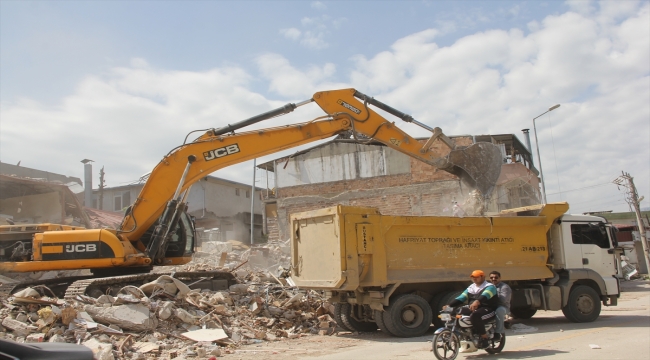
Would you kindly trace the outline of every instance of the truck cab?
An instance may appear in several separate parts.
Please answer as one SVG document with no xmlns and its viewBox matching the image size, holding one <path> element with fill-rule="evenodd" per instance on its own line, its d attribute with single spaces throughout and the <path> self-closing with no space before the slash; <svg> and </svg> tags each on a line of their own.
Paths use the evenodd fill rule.
<svg viewBox="0 0 650 360">
<path fill-rule="evenodd" d="M 569 272 L 579 270 L 589 273 L 594 272 L 600 276 L 589 276 L 601 289 L 602 296 L 619 295 L 619 284 L 616 276 L 618 272 L 615 256 L 615 249 L 617 245 L 615 230 L 604 218 L 584 215 L 564 215 L 555 221 L 550 232 L 550 247 L 549 262 L 557 272 Z"/>
</svg>

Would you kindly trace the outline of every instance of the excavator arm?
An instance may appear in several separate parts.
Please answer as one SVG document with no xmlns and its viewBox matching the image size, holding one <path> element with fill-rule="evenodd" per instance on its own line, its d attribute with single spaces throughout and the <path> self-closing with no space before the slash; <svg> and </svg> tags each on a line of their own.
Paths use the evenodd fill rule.
<svg viewBox="0 0 650 360">
<path fill-rule="evenodd" d="M 499 176 L 502 162 L 500 150 L 491 143 L 479 143 L 463 149 L 457 149 L 453 141 L 445 136 L 439 128 L 433 129 L 390 107 L 353 89 L 316 92 L 311 99 L 297 104 L 288 104 L 282 107 L 223 128 L 210 130 L 192 142 L 177 147 L 164 157 L 151 173 L 137 199 L 125 217 L 119 231 L 121 237 L 132 242 L 138 242 L 146 231 L 157 222 L 164 227 L 166 222 L 176 222 L 175 215 L 183 211 L 181 205 L 191 185 L 218 169 L 304 144 L 331 137 L 346 131 L 365 136 L 436 167 L 456 175 L 486 196 L 491 192 Z M 238 133 L 234 132 L 251 124 L 291 112 L 296 108 L 315 101 L 327 115 L 315 119 L 310 122 Z M 373 105 L 408 122 L 414 123 L 431 131 L 433 136 L 423 145 L 367 106 Z M 160 257 L 159 249 L 164 247 L 164 240 L 169 227 L 157 229 L 158 235 L 146 244 L 141 243 L 137 246 L 151 257 Z M 439 138 L 450 147 L 450 153 L 443 157 L 438 156 L 429 149 L 434 140 Z"/>
</svg>

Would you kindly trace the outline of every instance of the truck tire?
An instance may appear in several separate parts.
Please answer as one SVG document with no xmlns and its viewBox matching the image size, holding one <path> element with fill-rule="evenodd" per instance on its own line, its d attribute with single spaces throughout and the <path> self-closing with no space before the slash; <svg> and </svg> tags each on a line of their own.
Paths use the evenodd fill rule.
<svg viewBox="0 0 650 360">
<path fill-rule="evenodd" d="M 463 290 L 454 290 L 456 291 L 451 291 L 446 294 L 446 295 L 442 300 L 441 306 L 449 304 L 450 302 L 459 296 L 463 293 Z"/>
<path fill-rule="evenodd" d="M 377 325 L 379 329 L 380 330 L 385 333 L 389 335 L 394 335 L 387 329 L 383 319 L 383 315 L 386 311 L 382 311 L 374 310 L 374 317 Z"/>
<path fill-rule="evenodd" d="M 341 307 L 341 311 L 340 316 L 343 323 L 346 327 L 352 331 L 365 332 L 373 332 L 377 330 L 377 325 L 375 322 L 371 322 L 359 321 L 351 316 L 353 310 L 355 310 L 355 307 L 360 305 L 353 305 L 348 303 L 344 303 Z"/>
<path fill-rule="evenodd" d="M 398 337 L 415 337 L 424 335 L 428 330 L 432 322 L 432 312 L 431 307 L 425 299 L 417 295 L 411 294 L 403 294 L 397 296 L 391 300 L 389 305 L 383 315 L 383 322 L 391 334 Z"/>
<path fill-rule="evenodd" d="M 437 329 L 444 326 L 444 324 L 438 316 L 440 313 L 441 309 L 444 304 L 442 302 L 444 296 L 447 295 L 447 292 L 440 292 L 434 296 L 430 304 L 432 311 L 432 322 L 435 328 Z"/>
<path fill-rule="evenodd" d="M 334 306 L 334 318 L 338 326 L 345 330 L 350 331 L 355 331 L 352 329 L 347 327 L 347 326 L 343 321 L 341 315 L 341 309 L 343 304 L 339 303 L 335 303 Z"/>
<path fill-rule="evenodd" d="M 579 285 L 572 289 L 569 295 L 568 303 L 562 308 L 562 312 L 569 321 L 578 323 L 595 321 L 599 316 L 601 309 L 601 303 L 598 293 L 591 287 L 584 285 Z"/>
<path fill-rule="evenodd" d="M 510 311 L 513 318 L 520 319 L 529 319 L 533 317 L 536 313 L 538 309 L 530 308 L 519 308 L 515 309 L 511 309 Z"/>
</svg>

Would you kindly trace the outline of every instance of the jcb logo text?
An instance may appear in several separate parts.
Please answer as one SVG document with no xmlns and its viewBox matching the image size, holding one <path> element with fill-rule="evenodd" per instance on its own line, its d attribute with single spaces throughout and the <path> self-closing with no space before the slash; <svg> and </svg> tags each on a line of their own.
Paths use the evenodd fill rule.
<svg viewBox="0 0 650 360">
<path fill-rule="evenodd" d="M 98 249 L 96 249 L 96 244 L 78 244 L 76 245 L 65 245 L 65 250 L 67 253 L 78 252 L 94 252 Z"/>
<path fill-rule="evenodd" d="M 240 152 L 240 150 L 238 146 L 238 144 L 233 144 L 228 146 L 227 146 L 208 151 L 203 153 L 205 160 L 208 161 L 212 160 Z"/>
</svg>

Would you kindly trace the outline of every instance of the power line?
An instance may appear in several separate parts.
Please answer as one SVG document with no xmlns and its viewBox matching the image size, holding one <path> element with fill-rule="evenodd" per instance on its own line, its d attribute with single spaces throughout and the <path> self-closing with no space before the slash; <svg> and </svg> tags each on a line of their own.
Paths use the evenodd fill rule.
<svg viewBox="0 0 650 360">
<path fill-rule="evenodd" d="M 606 185 L 614 185 L 613 183 L 609 182 L 607 183 L 605 183 L 593 185 L 585 187 L 568 190 L 561 191 L 557 193 L 547 194 L 550 195 L 555 195 L 564 193 L 569 192 L 583 190 L 598 187 Z"/>
</svg>

